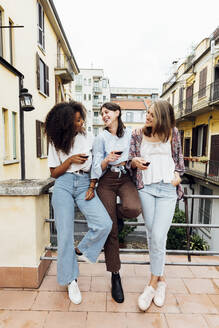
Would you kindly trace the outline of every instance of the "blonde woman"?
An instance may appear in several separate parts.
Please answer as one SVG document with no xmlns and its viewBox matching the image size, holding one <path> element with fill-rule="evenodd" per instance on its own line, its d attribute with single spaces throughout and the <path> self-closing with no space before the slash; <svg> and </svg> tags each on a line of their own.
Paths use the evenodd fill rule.
<svg viewBox="0 0 219 328">
<path fill-rule="evenodd" d="M 129 165 L 139 193 L 142 207 L 142 211 L 146 226 L 150 261 L 151 278 L 143 293 L 138 297 L 138 306 L 142 311 L 146 311 L 149 307 L 152 301 L 158 306 L 163 306 L 165 299 L 165 295 L 166 283 L 164 277 L 164 273 L 166 242 L 167 234 L 173 218 L 178 193 L 178 198 L 182 198 L 182 191 L 180 185 L 181 180 L 180 176 L 184 171 L 184 164 L 181 146 L 180 136 L 175 124 L 174 112 L 172 106 L 166 101 L 161 100 L 154 103 L 149 109 L 146 116 L 146 122 L 143 128 L 140 132 L 134 131 L 132 135 L 129 154 Z"/>
</svg>

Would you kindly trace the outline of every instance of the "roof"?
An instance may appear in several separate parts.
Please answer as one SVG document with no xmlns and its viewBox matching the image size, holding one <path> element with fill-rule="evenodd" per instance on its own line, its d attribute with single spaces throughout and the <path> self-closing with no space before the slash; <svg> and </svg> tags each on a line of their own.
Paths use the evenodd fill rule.
<svg viewBox="0 0 219 328">
<path fill-rule="evenodd" d="M 122 110 L 146 110 L 151 103 L 151 100 L 147 99 L 115 99 L 113 100 L 110 101 L 117 104 L 121 107 Z"/>
</svg>

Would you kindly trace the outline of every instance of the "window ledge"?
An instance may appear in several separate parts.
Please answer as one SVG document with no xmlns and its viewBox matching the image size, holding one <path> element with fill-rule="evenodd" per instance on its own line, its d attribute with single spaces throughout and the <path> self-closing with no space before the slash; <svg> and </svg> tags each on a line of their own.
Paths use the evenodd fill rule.
<svg viewBox="0 0 219 328">
<path fill-rule="evenodd" d="M 41 48 L 43 47 L 38 43 L 38 47 L 41 52 L 45 57 L 46 54 L 45 49 Z"/>
<path fill-rule="evenodd" d="M 16 160 L 5 160 L 3 161 L 3 165 L 11 165 L 19 163 L 19 160 L 15 159 Z"/>
<path fill-rule="evenodd" d="M 40 90 L 38 90 L 39 94 L 40 94 L 45 98 L 49 97 L 45 94 L 45 93 Z"/>
</svg>

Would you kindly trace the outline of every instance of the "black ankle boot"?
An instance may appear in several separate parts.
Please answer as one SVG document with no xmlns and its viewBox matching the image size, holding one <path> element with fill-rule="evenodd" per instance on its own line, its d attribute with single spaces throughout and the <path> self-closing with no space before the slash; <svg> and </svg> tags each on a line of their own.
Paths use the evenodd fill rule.
<svg viewBox="0 0 219 328">
<path fill-rule="evenodd" d="M 121 303 L 124 302 L 124 295 L 123 291 L 120 277 L 119 273 L 112 273 L 112 277 L 111 280 L 112 284 L 112 288 L 111 293 L 112 293 L 112 297 L 117 303 Z"/>
</svg>

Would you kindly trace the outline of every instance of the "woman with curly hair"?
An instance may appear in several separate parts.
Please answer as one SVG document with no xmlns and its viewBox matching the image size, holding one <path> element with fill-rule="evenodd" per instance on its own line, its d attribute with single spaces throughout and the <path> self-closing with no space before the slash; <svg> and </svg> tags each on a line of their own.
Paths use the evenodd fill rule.
<svg viewBox="0 0 219 328">
<path fill-rule="evenodd" d="M 111 293 L 114 300 L 119 303 L 124 302 L 124 295 L 119 272 L 121 266 L 119 254 L 118 225 L 118 219 L 129 218 L 134 218 L 141 213 L 141 205 L 137 190 L 134 184 L 131 180 L 128 172 L 125 166 L 128 159 L 128 155 L 131 136 L 131 130 L 125 128 L 121 118 L 121 109 L 119 105 L 115 103 L 104 103 L 101 108 L 101 113 L 105 128 L 103 132 L 97 136 L 94 143 L 93 152 L 94 156 L 92 168 L 92 177 L 98 179 L 97 193 L 111 217 L 113 223 L 112 230 L 109 235 L 105 244 L 104 248 L 107 271 L 112 273 L 111 281 L 112 285 Z M 121 204 L 117 204 L 117 196 L 120 196 Z"/>
<path fill-rule="evenodd" d="M 89 175 L 92 160 L 92 156 L 91 152 L 92 148 L 91 139 L 87 136 L 83 127 L 86 116 L 85 111 L 81 103 L 72 101 L 60 103 L 54 106 L 47 115 L 45 125 L 45 131 L 49 141 L 49 146 L 48 163 L 52 177 L 56 179 L 52 196 L 52 204 L 54 211 L 55 221 L 57 230 L 58 248 L 57 277 L 60 285 L 68 285 L 68 292 L 70 300 L 77 305 L 81 302 L 81 294 L 77 282 L 77 278 L 79 273 L 77 259 L 76 255 L 84 261 L 91 263 L 95 263 L 111 229 L 112 225 L 109 215 L 94 190 L 96 181 L 91 179 Z M 89 230 L 79 244 L 74 250 L 74 218 L 75 202 L 87 220 Z"/>
<path fill-rule="evenodd" d="M 160 307 L 164 305 L 166 284 L 164 277 L 165 254 L 167 234 L 172 221 L 176 205 L 177 195 L 179 199 L 182 197 L 182 191 L 180 185 L 181 177 L 184 171 L 184 164 L 181 146 L 181 140 L 180 135 L 175 125 L 174 111 L 171 105 L 167 101 L 159 100 L 152 105 L 147 111 L 145 124 L 142 130 L 133 132 L 130 146 L 128 166 L 132 168 L 133 177 L 138 188 L 142 206 L 142 211 L 146 226 L 150 261 L 151 277 L 143 292 L 138 299 L 138 306 L 142 311 L 146 311 L 153 300 L 156 305 Z"/>
</svg>

